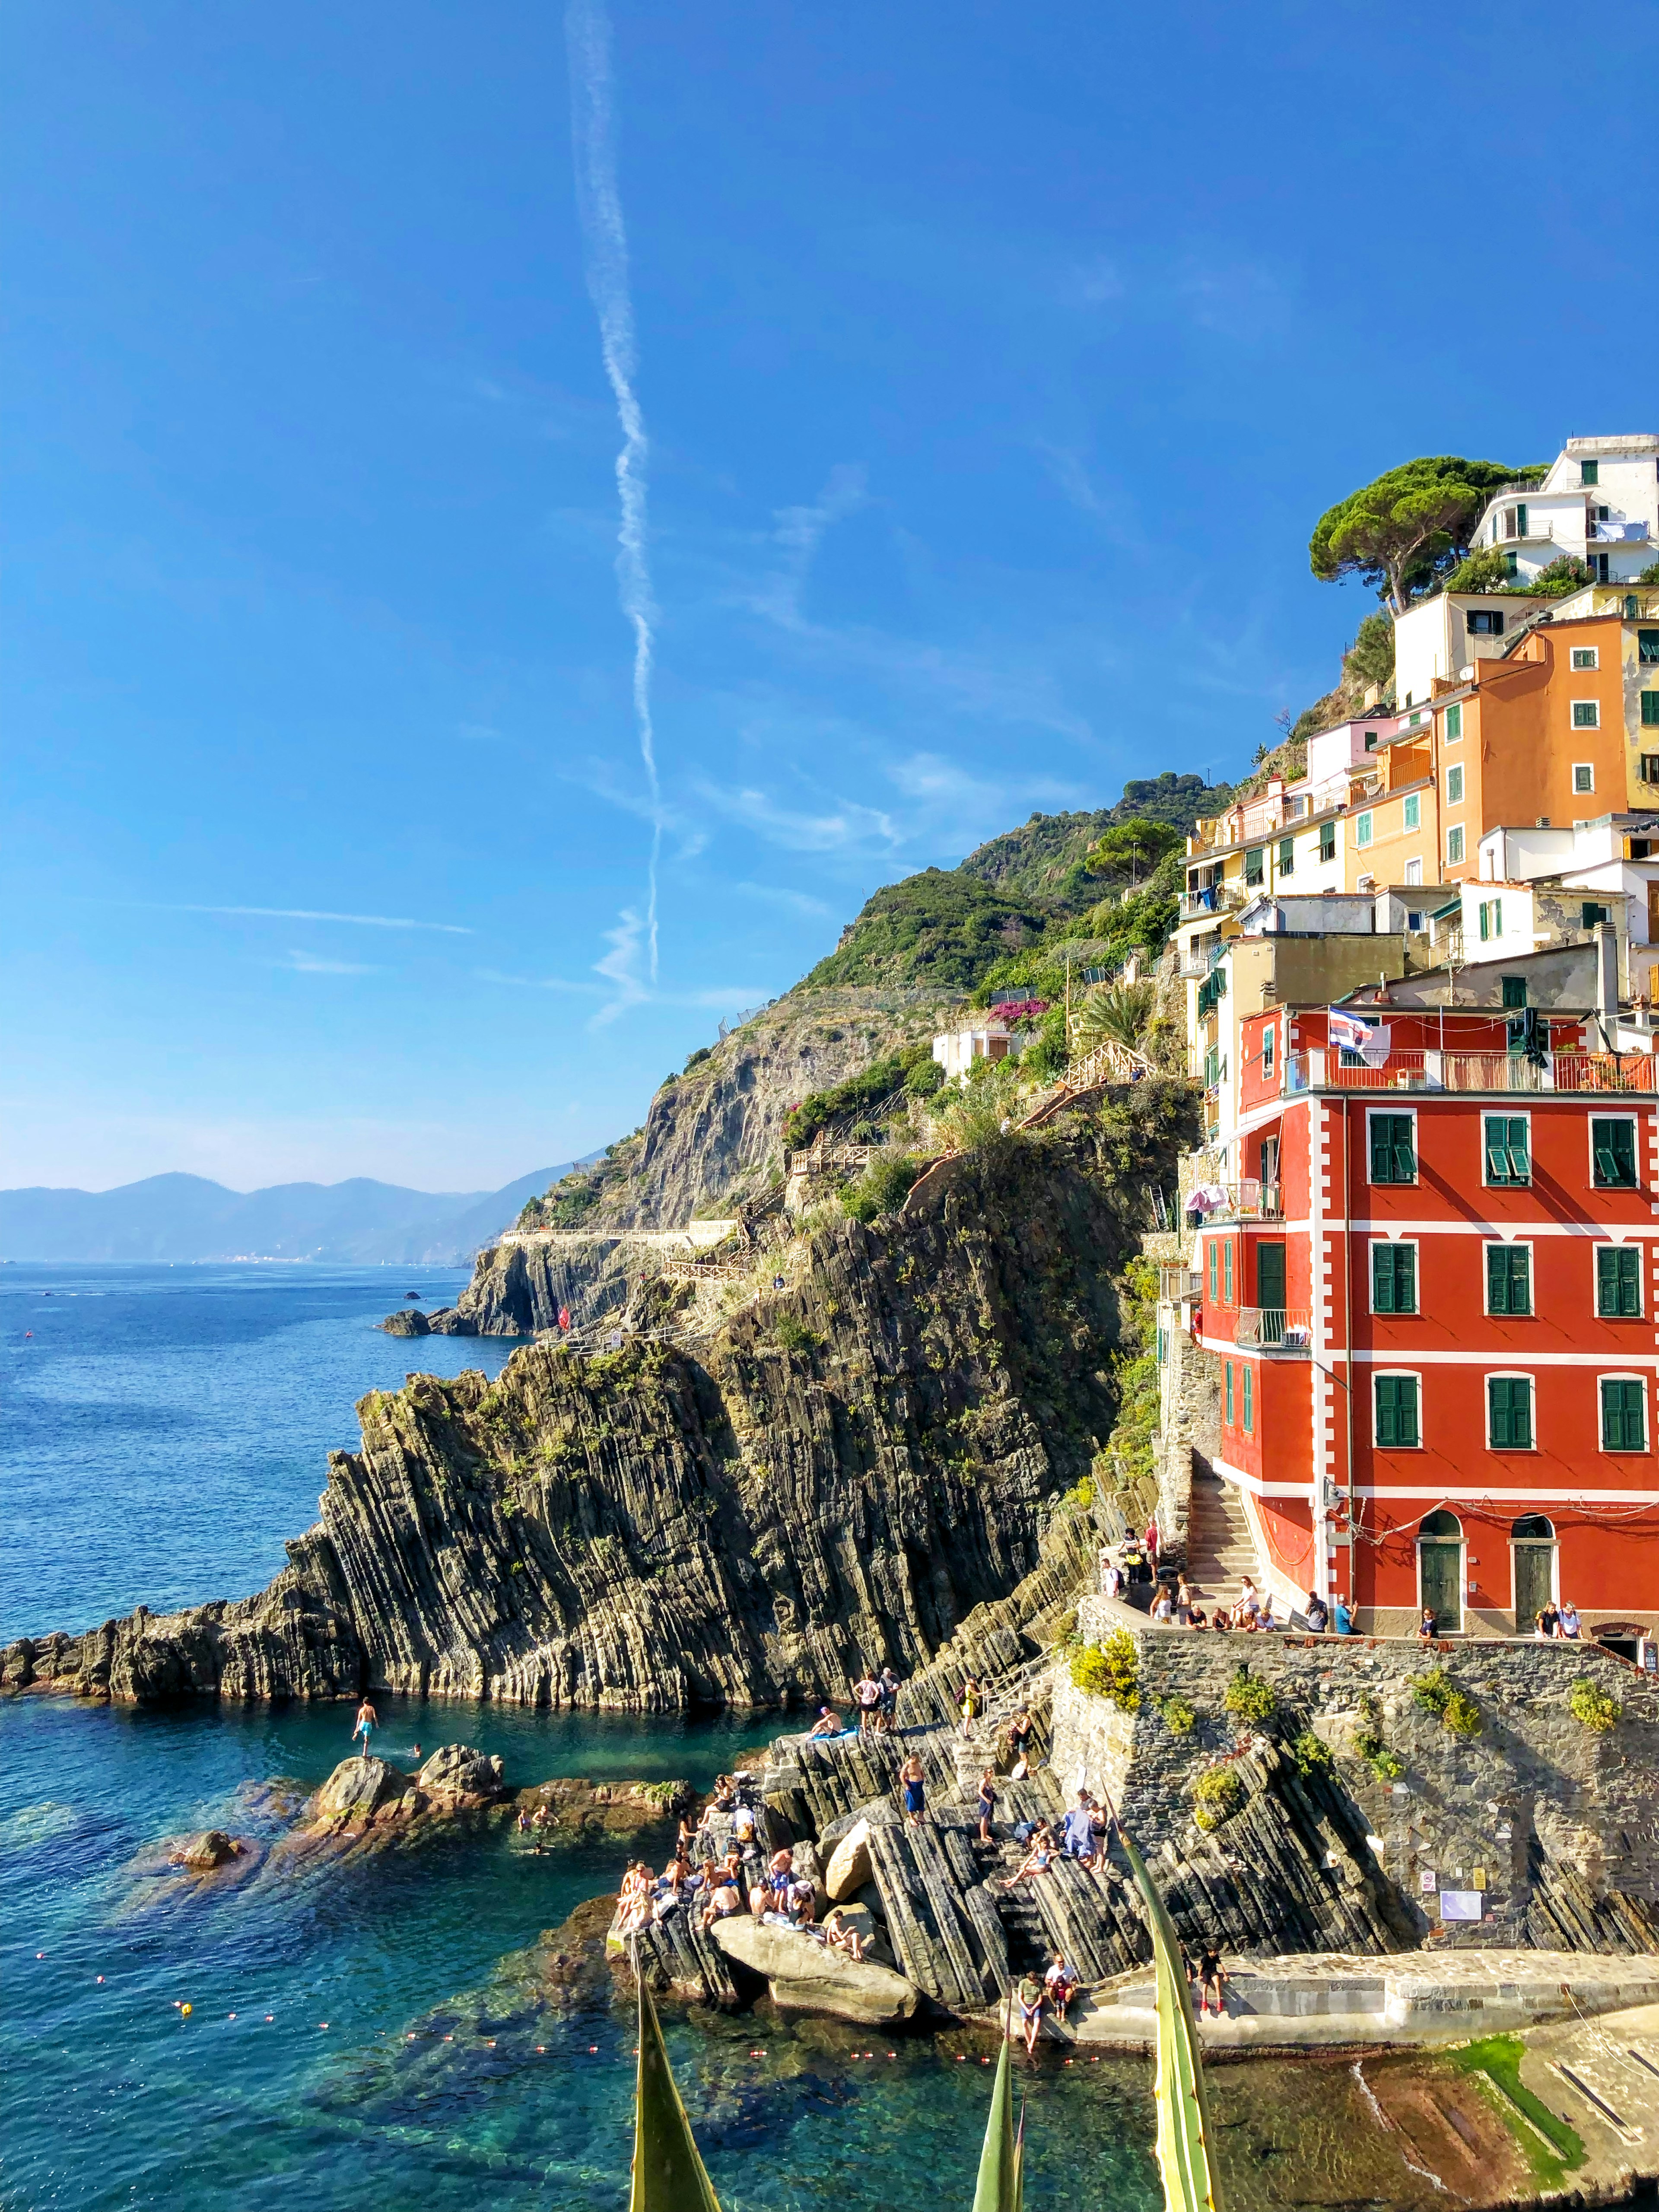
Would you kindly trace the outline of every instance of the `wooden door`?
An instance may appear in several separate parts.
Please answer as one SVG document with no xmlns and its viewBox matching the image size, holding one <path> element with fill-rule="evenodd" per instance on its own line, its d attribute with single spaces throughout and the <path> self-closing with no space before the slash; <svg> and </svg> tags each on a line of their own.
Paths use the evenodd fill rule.
<svg viewBox="0 0 1659 2212">
<path fill-rule="evenodd" d="M 1553 1543 L 1530 1541 L 1517 1543 L 1513 1547 L 1516 1633 L 1528 1634 L 1534 1629 L 1537 1614 L 1553 1595 L 1555 1547 Z"/>
<path fill-rule="evenodd" d="M 1420 1605 L 1431 1608 L 1442 1632 L 1462 1629 L 1462 1543 L 1458 1540 L 1425 1539 L 1419 1542 Z"/>
</svg>

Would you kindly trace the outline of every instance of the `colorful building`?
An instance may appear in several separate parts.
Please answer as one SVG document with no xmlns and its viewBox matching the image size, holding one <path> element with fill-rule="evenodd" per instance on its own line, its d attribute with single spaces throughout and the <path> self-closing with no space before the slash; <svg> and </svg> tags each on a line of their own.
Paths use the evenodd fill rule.
<svg viewBox="0 0 1659 2212">
<path fill-rule="evenodd" d="M 1546 1597 L 1574 1600 L 1589 1631 L 1633 1638 L 1659 1625 L 1659 1462 L 1656 1462 L 1656 1292 L 1659 1291 L 1659 1109 L 1652 1034 L 1593 1004 L 1613 983 L 1608 930 L 1589 950 L 1533 956 L 1534 963 L 1577 961 L 1583 1006 L 1574 1013 L 1434 1005 L 1424 983 L 1395 985 L 1348 1016 L 1364 1042 L 1335 1044 L 1328 1006 L 1261 1004 L 1241 1018 L 1236 1110 L 1211 1158 L 1195 1163 L 1187 1200 L 1194 1230 L 1185 1316 L 1219 1373 L 1218 1472 L 1242 1493 L 1266 1574 L 1285 1606 L 1316 1588 L 1347 1598 L 1363 1630 L 1409 1633 L 1426 1604 L 1444 1632 L 1527 1632 Z"/>
</svg>

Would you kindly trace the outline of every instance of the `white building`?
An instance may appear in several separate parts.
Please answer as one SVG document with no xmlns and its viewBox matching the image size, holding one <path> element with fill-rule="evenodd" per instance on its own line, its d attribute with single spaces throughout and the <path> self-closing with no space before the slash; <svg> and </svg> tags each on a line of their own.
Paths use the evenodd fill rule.
<svg viewBox="0 0 1659 2212">
<path fill-rule="evenodd" d="M 1510 576 L 1521 586 L 1564 555 L 1584 561 L 1595 582 L 1613 585 L 1634 581 L 1659 557 L 1659 434 L 1570 439 L 1539 486 L 1512 486 L 1492 497 L 1471 541 L 1474 550 L 1497 550 L 1504 555 Z M 1431 698 L 1435 680 L 1454 681 L 1478 659 L 1502 655 L 1517 629 L 1546 606 L 1564 616 L 1562 604 L 1511 592 L 1437 593 L 1408 609 L 1395 623 L 1395 698 L 1401 710 L 1421 707 Z"/>
<path fill-rule="evenodd" d="M 994 1061 L 1018 1055 L 1022 1048 L 1023 1038 L 1002 1022 L 988 1021 L 933 1036 L 932 1057 L 944 1067 L 947 1081 L 964 1081 L 975 1060 L 985 1058 Z"/>
</svg>

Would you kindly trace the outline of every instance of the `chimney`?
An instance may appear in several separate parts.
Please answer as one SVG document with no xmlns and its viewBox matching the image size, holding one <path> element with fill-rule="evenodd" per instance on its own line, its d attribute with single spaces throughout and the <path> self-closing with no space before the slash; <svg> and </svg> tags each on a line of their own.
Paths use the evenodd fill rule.
<svg viewBox="0 0 1659 2212">
<path fill-rule="evenodd" d="M 1605 1049 L 1613 1050 L 1619 1011 L 1619 957 L 1617 930 L 1610 921 L 1595 924 L 1596 1011 L 1601 1025 Z"/>
</svg>

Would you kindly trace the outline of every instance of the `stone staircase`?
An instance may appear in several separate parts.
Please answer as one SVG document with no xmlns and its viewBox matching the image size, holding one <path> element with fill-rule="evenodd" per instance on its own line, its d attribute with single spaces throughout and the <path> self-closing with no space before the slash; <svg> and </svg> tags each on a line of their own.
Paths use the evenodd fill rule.
<svg viewBox="0 0 1659 2212">
<path fill-rule="evenodd" d="M 1204 1599 L 1207 1609 L 1219 1599 L 1230 1604 L 1237 1597 L 1241 1579 L 1248 1573 L 1260 1589 L 1267 1586 L 1241 1498 L 1236 1488 L 1212 1471 L 1206 1462 L 1194 1454 L 1188 1547 L 1188 1577 L 1190 1586 Z"/>
</svg>

